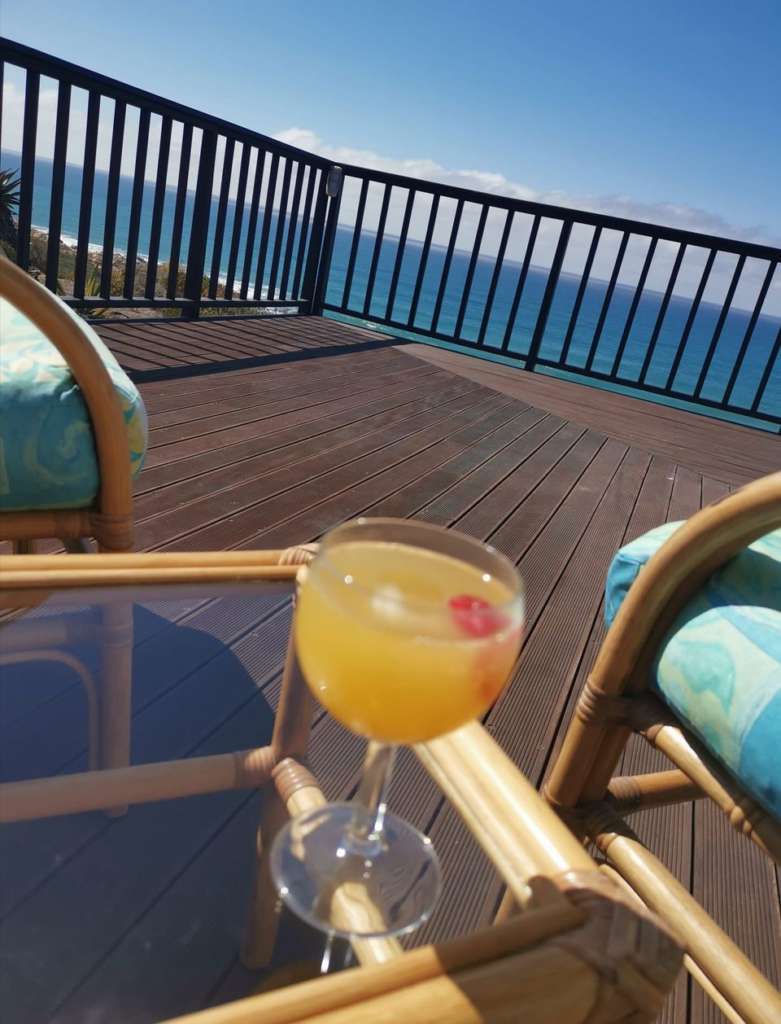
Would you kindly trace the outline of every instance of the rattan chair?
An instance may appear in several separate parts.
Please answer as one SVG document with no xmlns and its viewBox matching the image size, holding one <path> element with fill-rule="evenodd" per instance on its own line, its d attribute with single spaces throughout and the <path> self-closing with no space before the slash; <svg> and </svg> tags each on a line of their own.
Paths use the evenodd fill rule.
<svg viewBox="0 0 781 1024">
<path fill-rule="evenodd" d="M 47 289 L 6 258 L 0 256 L 0 298 L 7 300 L 60 352 L 87 408 L 99 473 L 99 488 L 93 501 L 81 508 L 58 508 L 0 509 L 0 541 L 10 541 L 15 554 L 31 553 L 37 540 L 59 539 L 70 552 L 88 553 L 90 537 L 101 552 L 126 552 L 133 547 L 132 479 L 126 420 L 114 382 L 89 328 Z M 90 765 L 109 768 L 128 764 L 132 637 L 132 606 L 112 605 L 90 625 L 79 619 L 70 627 L 41 620 L 15 630 L 13 650 L 5 638 L 0 653 L 0 668 L 22 661 L 59 661 L 72 671 L 83 687 L 87 704 Z M 100 655 L 101 667 L 96 675 L 84 661 L 62 651 L 76 640 L 95 643 Z"/>
<path fill-rule="evenodd" d="M 0 298 L 6 299 L 30 321 L 60 352 L 81 392 L 89 414 L 99 470 L 99 490 L 95 501 L 87 507 L 0 511 L 0 540 L 11 541 L 18 552 L 28 552 L 36 539 L 59 538 L 70 548 L 80 550 L 86 538 L 94 538 L 100 551 L 128 551 L 132 549 L 133 514 L 131 473 L 126 428 L 121 403 L 106 367 L 94 346 L 87 328 L 59 299 L 8 259 L 0 256 Z"/>
<path fill-rule="evenodd" d="M 638 1024 L 656 1019 L 679 973 L 682 952 L 667 928 L 605 875 L 480 724 L 475 723 L 414 748 L 418 758 L 458 812 L 523 910 L 511 919 L 442 944 L 405 952 L 396 938 L 354 940 L 353 950 L 360 966 L 181 1018 L 180 1024 L 270 1024 L 400 1021 L 418 1024 L 503 1024 L 520 1020 L 533 1024 L 605 1024 L 622 1021 Z M 0 785 L 0 822 L 84 812 L 116 804 L 134 804 L 236 788 L 263 788 L 254 897 L 250 909 L 245 964 L 267 964 L 275 941 L 277 895 L 269 878 L 266 852 L 277 830 L 291 816 L 321 805 L 326 799 L 305 761 L 314 704 L 290 644 L 270 745 L 257 749 Z M 294 580 L 313 552 L 305 546 L 282 551 L 135 555 L 96 555 L 86 558 L 31 556 L 0 558 L 0 606 L 18 606 L 35 599 L 37 588 L 116 587 L 155 583 L 203 584 Z M 342 887 L 332 897 L 346 929 L 374 911 L 366 893 Z"/>
<path fill-rule="evenodd" d="M 666 705 L 648 689 L 654 663 L 663 642 L 669 642 L 674 621 L 714 573 L 753 542 L 781 526 L 781 472 L 755 482 L 704 509 L 675 531 L 640 571 L 617 612 L 581 696 L 564 743 L 544 790 L 545 797 L 579 836 L 590 838 L 604 855 L 612 872 L 668 923 L 687 948 L 687 968 L 730 1020 L 766 1024 L 781 1021 L 781 996 L 670 873 L 639 841 L 622 814 L 706 796 L 720 806 L 736 830 L 758 845 L 775 863 L 781 863 L 781 823 L 751 796 Z M 635 777 L 612 778 L 631 733 L 638 733 L 673 762 L 673 770 Z"/>
</svg>

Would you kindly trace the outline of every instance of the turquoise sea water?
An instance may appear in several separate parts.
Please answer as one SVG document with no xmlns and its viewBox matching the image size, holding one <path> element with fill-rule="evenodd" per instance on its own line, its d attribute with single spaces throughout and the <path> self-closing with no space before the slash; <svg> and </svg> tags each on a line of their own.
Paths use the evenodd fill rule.
<svg viewBox="0 0 781 1024">
<path fill-rule="evenodd" d="M 726 319 L 701 396 L 718 402 L 723 398 L 751 314 L 733 307 Z M 764 315 L 759 318 L 731 396 L 733 405 L 750 406 L 781 323 L 778 318 Z M 703 302 L 694 320 L 682 360 L 672 382 L 674 389 L 690 394 L 695 388 L 720 312 L 720 306 Z M 674 295 L 669 305 L 646 379 L 652 385 L 665 386 L 691 306 L 691 299 Z M 662 300 L 661 293 L 645 290 L 618 370 L 621 377 L 637 380 Z M 522 356 L 528 349 L 547 278 L 547 270 L 531 266 L 508 348 L 508 356 Z M 592 278 L 587 285 L 566 365 L 574 370 L 584 366 L 608 284 Z M 635 290 L 630 285 L 617 285 L 603 327 L 592 369 L 610 372 Z M 559 281 L 541 349 L 541 358 L 558 359 L 561 353 L 580 278 L 563 274 Z M 502 343 L 519 273 L 519 264 L 507 260 L 500 275 L 484 342 L 495 346 Z M 495 260 L 481 257 L 477 263 L 460 336 L 467 341 L 477 340 Z M 459 314 L 462 288 L 469 267 L 469 253 L 454 252 L 438 327 L 439 333 L 452 334 Z M 445 251 L 434 245 L 429 256 L 415 322 L 422 329 L 430 328 L 445 259 Z M 393 320 L 407 323 L 422 246 L 408 239 L 393 308 Z M 369 314 L 384 318 L 398 242 L 397 238 L 386 236 L 381 249 Z M 341 306 L 353 230 L 338 228 L 325 301 Z M 359 246 L 349 301 L 350 308 L 362 312 L 375 239 L 374 234 L 364 230 Z M 81 168 L 66 166 L 61 234 L 74 239 L 78 232 Z M 48 226 L 52 162 L 36 160 L 33 203 L 33 224 L 45 230 Z M 96 170 L 89 243 L 102 244 L 108 175 Z M 123 176 L 120 181 L 115 240 L 116 250 L 126 249 L 133 179 Z M 166 192 L 161 231 L 160 262 L 166 261 L 170 248 L 175 192 L 171 187 Z M 766 388 L 761 410 L 777 414 L 781 408 L 781 362 L 779 358 Z M 141 255 L 148 250 L 154 183 L 145 182 L 138 250 Z M 221 274 L 226 274 L 235 204 L 230 201 L 220 265 Z M 181 252 L 186 259 L 193 194 L 188 192 Z M 213 201 L 206 266 L 210 266 L 217 200 Z M 240 281 L 248 218 L 245 214 L 240 246 L 237 277 Z M 18 165 L 18 154 L 2 154 L 2 167 Z M 253 259 L 249 281 L 254 284 L 256 267 Z M 270 238 L 274 238 L 277 218 L 274 214 Z"/>
</svg>

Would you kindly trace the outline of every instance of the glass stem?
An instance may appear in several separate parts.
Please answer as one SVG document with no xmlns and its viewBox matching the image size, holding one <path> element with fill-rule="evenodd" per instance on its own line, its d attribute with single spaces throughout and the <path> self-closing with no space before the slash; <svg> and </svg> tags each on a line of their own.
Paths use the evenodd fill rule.
<svg viewBox="0 0 781 1024">
<path fill-rule="evenodd" d="M 350 840 L 354 846 L 376 845 L 382 838 L 388 791 L 397 747 L 393 745 L 370 741 L 368 746 L 363 768 L 362 779 L 355 797 L 355 811 L 350 831 Z"/>
<path fill-rule="evenodd" d="M 334 932 L 329 930 L 326 934 L 326 939 L 321 960 L 320 969 L 321 976 L 329 973 L 334 947 Z"/>
</svg>

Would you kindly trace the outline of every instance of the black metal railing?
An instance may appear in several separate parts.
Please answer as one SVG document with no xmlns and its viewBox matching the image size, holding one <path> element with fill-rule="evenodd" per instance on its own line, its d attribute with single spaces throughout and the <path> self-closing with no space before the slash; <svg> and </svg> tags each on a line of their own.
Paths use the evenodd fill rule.
<svg viewBox="0 0 781 1024">
<path fill-rule="evenodd" d="M 357 319 L 407 337 L 454 345 L 523 366 L 766 425 L 781 425 L 781 252 L 778 248 L 476 191 L 352 166 L 338 167 L 319 157 L 13 43 L 1 41 L 0 63 L 25 71 L 16 260 L 27 267 L 42 176 L 48 238 L 44 271 L 45 283 L 77 307 L 180 307 L 182 315 L 195 316 L 205 307 L 287 307 L 294 311 Z M 54 80 L 57 92 L 51 168 L 35 159 L 42 77 Z M 61 233 L 70 173 L 80 175 L 72 280 L 63 287 Z M 84 130 L 76 168 L 67 161 L 77 91 Z M 107 171 L 96 170 L 99 138 Z M 122 175 L 124 153 L 132 157 L 132 174 Z"/>
<path fill-rule="evenodd" d="M 341 223 L 332 253 L 323 307 L 328 312 L 380 325 L 402 335 L 448 343 L 515 361 L 529 370 L 542 369 L 750 419 L 781 423 L 781 249 L 439 184 L 346 165 L 342 193 L 329 215 Z"/>
<path fill-rule="evenodd" d="M 16 258 L 21 267 L 30 268 L 35 206 L 47 239 L 43 276 L 48 287 L 61 293 L 67 302 L 81 309 L 129 307 L 180 308 L 183 315 L 196 316 L 201 308 L 287 307 L 306 310 L 315 288 L 326 209 L 325 181 L 330 163 L 303 151 L 5 39 L 0 44 L 0 77 L 11 68 L 24 70 L 24 88 Z M 42 77 L 57 93 L 52 162 L 36 159 Z M 80 199 L 72 227 L 76 245 L 65 253 L 61 244 L 66 177 L 80 173 Z M 99 139 L 109 139 L 107 172 L 96 170 Z M 79 100 L 84 140 L 74 138 L 74 96 Z M 45 174 L 48 203 L 42 217 L 40 180 Z M 79 150 L 78 167 L 66 162 L 75 145 Z M 132 174 L 123 174 L 123 156 L 132 163 Z M 153 181 L 147 180 L 147 163 L 152 163 Z M 149 146 L 152 133 L 157 139 L 156 152 Z"/>
</svg>

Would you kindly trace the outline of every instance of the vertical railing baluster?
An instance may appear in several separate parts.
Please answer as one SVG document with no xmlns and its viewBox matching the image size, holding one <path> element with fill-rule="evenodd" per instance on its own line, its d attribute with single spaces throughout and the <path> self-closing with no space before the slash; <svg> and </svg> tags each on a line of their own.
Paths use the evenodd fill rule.
<svg viewBox="0 0 781 1024">
<path fill-rule="evenodd" d="M 731 405 L 731 396 L 738 378 L 740 370 L 763 307 L 776 269 L 778 264 L 770 261 L 749 321 L 736 357 L 733 368 L 723 395 L 723 401 L 725 405 Z"/>
<path fill-rule="evenodd" d="M 357 207 L 356 216 L 342 295 L 342 307 L 348 310 L 350 294 L 354 271 L 361 235 L 369 182 L 366 176 L 362 181 Z"/>
<path fill-rule="evenodd" d="M 587 286 L 603 227 L 599 226 L 594 231 L 581 277 L 578 290 L 571 314 L 559 361 L 560 365 L 565 365 L 568 360 L 571 345 L 578 317 Z"/>
<path fill-rule="evenodd" d="M 566 252 L 572 228 L 572 221 L 568 220 L 562 222 L 559 238 L 550 270 L 529 349 L 525 359 L 525 369 L 530 371 L 534 370 L 539 354 L 550 310 Z"/>
<path fill-rule="evenodd" d="M 219 196 L 213 243 L 211 268 L 209 282 L 208 295 L 210 299 L 216 299 L 219 280 L 219 274 L 231 178 L 235 140 L 230 136 L 226 141 L 224 154 L 220 192 Z"/>
<path fill-rule="evenodd" d="M 743 269 L 746 259 L 745 255 L 741 255 L 736 264 L 721 310 L 715 329 L 708 346 L 693 395 L 695 399 L 699 398 L 707 377 L 713 357 L 716 351 Z"/>
<path fill-rule="evenodd" d="M 183 315 L 198 316 L 202 293 L 215 164 L 217 140 L 216 131 L 204 130 L 202 134 L 196 190 L 193 207 L 185 284 L 185 298 L 189 300 L 189 308 Z"/>
<path fill-rule="evenodd" d="M 431 332 L 436 334 L 442 307 L 454 251 L 463 211 L 464 199 L 458 199 L 444 263 L 435 305 L 431 326 Z"/>
<path fill-rule="evenodd" d="M 163 213 L 166 193 L 172 122 L 170 117 L 165 116 L 162 120 L 155 189 L 153 203 L 153 207 L 145 288 L 145 298 L 154 300 L 156 293 L 158 263 Z"/>
<path fill-rule="evenodd" d="M 138 244 L 145 178 L 150 120 L 150 111 L 142 108 L 139 115 L 139 120 L 129 226 L 123 294 L 125 298 L 132 299 L 134 295 Z"/>
<path fill-rule="evenodd" d="M 100 296 L 104 298 L 110 298 L 112 293 L 112 280 L 116 221 L 126 110 L 126 103 L 116 99 L 115 104 L 109 165 L 102 254 L 101 261 Z"/>
<path fill-rule="evenodd" d="M 483 346 L 499 280 L 515 214 L 514 210 L 508 209 L 489 287 L 477 340 L 477 345 Z"/>
<path fill-rule="evenodd" d="M 267 298 L 273 301 L 276 297 L 276 285 L 283 240 L 287 221 L 287 210 L 293 162 L 290 157 L 286 157 L 285 162 L 275 236 L 269 278 L 268 293 Z"/>
<path fill-rule="evenodd" d="M 414 329 L 414 322 L 416 317 L 418 305 L 432 241 L 439 204 L 439 196 L 436 192 L 432 198 L 432 204 L 430 210 L 425 237 L 419 263 L 407 325 L 409 329 Z"/>
<path fill-rule="evenodd" d="M 26 82 L 23 121 L 23 128 L 17 232 L 17 263 L 25 270 L 29 267 L 30 244 L 37 130 L 40 78 L 40 74 L 28 70 L 26 74 Z"/>
<path fill-rule="evenodd" d="M 246 188 L 249 168 L 250 146 L 243 142 L 237 186 L 231 242 L 224 293 L 225 299 L 232 299 L 234 283 L 246 197 Z"/>
<path fill-rule="evenodd" d="M 193 126 L 189 123 L 184 123 L 183 128 L 179 169 L 172 230 L 168 280 L 167 287 L 167 297 L 172 298 L 177 296 L 178 284 L 179 264 L 190 166 Z"/>
<path fill-rule="evenodd" d="M 415 190 L 410 188 L 408 192 L 397 249 L 385 313 L 386 320 L 392 321 L 392 315 L 407 238 L 414 200 L 416 194 Z"/>
<path fill-rule="evenodd" d="M 392 187 L 386 183 L 384 189 L 378 225 L 364 300 L 363 309 L 363 316 L 369 316 L 370 308 L 379 260 L 381 252 Z"/>
<path fill-rule="evenodd" d="M 305 265 L 306 248 L 310 230 L 310 218 L 317 175 L 316 168 L 310 164 L 305 201 L 302 217 L 292 290 L 293 298 L 300 299 L 300 292 L 301 280 Z"/>
<path fill-rule="evenodd" d="M 460 306 L 454 331 L 454 335 L 456 339 L 460 337 L 468 303 L 480 249 L 482 241 L 489 208 L 487 204 L 483 204 L 481 213 L 477 228 L 472 252 L 463 288 Z"/>
<path fill-rule="evenodd" d="M 278 170 L 279 154 L 274 154 L 272 158 L 264 203 L 264 214 L 259 249 L 254 296 L 254 300 L 260 300 L 262 296 L 263 280 L 273 208 Z"/>
<path fill-rule="evenodd" d="M 2 152 L 2 134 L 3 112 L 4 88 L 4 70 L 5 62 L 0 58 L 0 152 Z"/>
<path fill-rule="evenodd" d="M 623 262 L 629 238 L 629 233 L 624 231 L 619 247 L 614 266 L 602 304 L 596 328 L 590 344 L 585 367 L 587 372 L 591 371 L 609 309 Z"/>
<path fill-rule="evenodd" d="M 540 214 L 535 214 L 526 247 L 524 257 L 506 325 L 501 348 L 502 352 L 508 352 L 510 342 L 522 296 L 524 290 L 541 220 Z"/>
<path fill-rule="evenodd" d="M 658 238 L 654 236 L 650 241 L 641 272 L 633 297 L 619 344 L 615 354 L 609 375 L 612 378 L 616 378 L 633 325 L 658 242 Z"/>
<path fill-rule="evenodd" d="M 317 199 L 314 212 L 302 286 L 302 296 L 309 304 L 308 311 L 311 315 L 321 312 L 315 306 L 317 275 L 322 252 L 322 246 L 328 200 L 327 189 L 327 173 L 324 169 L 320 174 L 317 191 Z"/>
<path fill-rule="evenodd" d="M 46 269 L 46 287 L 55 292 L 58 292 L 58 274 L 66 161 L 71 93 L 71 84 L 61 80 L 58 84 L 58 95 L 52 173 L 52 184 L 50 204 L 49 227 Z"/>
<path fill-rule="evenodd" d="M 777 335 L 768 357 L 767 363 L 760 379 L 750 411 L 755 414 L 759 410 L 763 400 L 764 394 L 777 361 L 781 352 L 781 328 L 780 326 Z"/>
<path fill-rule="evenodd" d="M 645 383 L 661 329 L 665 318 L 680 269 L 687 247 L 687 243 L 680 243 L 669 280 L 658 313 L 642 366 L 639 378 L 639 383 Z"/>
<path fill-rule="evenodd" d="M 283 264 L 282 274 L 280 282 L 280 299 L 285 300 L 287 296 L 289 277 L 296 232 L 298 226 L 299 212 L 305 167 L 300 161 L 297 165 L 297 173 L 290 212 Z"/>
<path fill-rule="evenodd" d="M 86 269 L 88 256 L 97 141 L 100 106 L 100 95 L 92 90 L 89 94 L 85 138 L 85 143 L 82 176 L 78 235 L 74 271 L 74 296 L 80 298 L 84 297 L 86 278 Z"/>
<path fill-rule="evenodd" d="M 242 279 L 240 293 L 240 298 L 245 301 L 248 296 L 249 285 L 257 226 L 258 213 L 265 160 L 265 151 L 258 149 L 251 201 L 244 255 Z"/>
<path fill-rule="evenodd" d="M 702 300 L 703 295 L 709 279 L 716 256 L 716 250 L 711 248 L 694 298 L 692 302 L 685 326 L 678 344 L 677 350 L 664 386 L 666 390 L 670 390 L 672 386 L 682 360 L 691 330 Z"/>
</svg>

